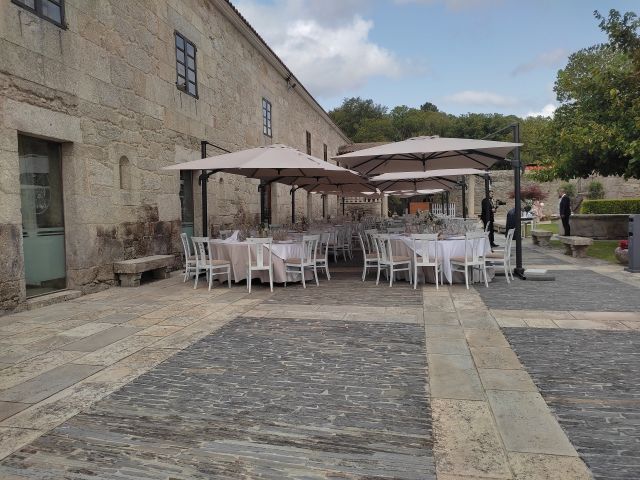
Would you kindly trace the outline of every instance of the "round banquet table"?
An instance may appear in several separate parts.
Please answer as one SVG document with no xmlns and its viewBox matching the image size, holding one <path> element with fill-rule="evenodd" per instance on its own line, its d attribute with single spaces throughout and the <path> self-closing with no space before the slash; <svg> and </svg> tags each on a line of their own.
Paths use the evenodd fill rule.
<svg viewBox="0 0 640 480">
<path fill-rule="evenodd" d="M 457 256 L 464 257 L 465 253 L 465 242 L 464 237 L 454 237 L 449 239 L 439 240 L 438 245 L 439 250 L 438 255 L 442 263 L 442 271 L 444 275 L 444 281 L 451 283 L 465 283 L 463 272 L 452 272 L 450 258 Z M 406 256 L 413 259 L 413 241 L 409 236 L 401 235 L 392 235 L 392 246 L 393 254 L 399 256 Z M 435 283 L 434 267 L 422 267 L 418 269 L 418 281 L 425 281 L 429 283 Z M 486 239 L 482 239 L 480 248 L 485 254 L 491 252 L 490 244 Z M 494 268 L 487 266 L 487 273 L 488 281 L 492 280 L 495 274 Z M 407 272 L 398 272 L 398 278 L 409 279 Z M 474 281 L 480 281 L 480 276 L 478 270 L 474 269 Z M 432 257 L 435 253 L 432 249 L 429 253 Z M 421 256 L 421 251 L 417 251 L 418 255 Z"/>
<path fill-rule="evenodd" d="M 212 249 L 213 258 L 228 260 L 231 264 L 231 272 L 233 279 L 236 283 L 246 279 L 248 271 L 248 243 L 235 240 L 231 241 L 226 240 L 216 241 L 214 240 L 209 243 Z M 284 260 L 291 258 L 300 258 L 302 255 L 302 243 L 287 241 L 287 242 L 272 243 L 272 253 L 273 279 L 274 283 L 285 283 L 285 277 L 287 282 L 301 282 L 301 275 L 291 274 L 285 274 L 285 267 Z M 252 278 L 258 278 L 263 282 L 269 282 L 269 276 L 268 271 L 264 270 L 252 271 Z M 305 269 L 305 279 L 313 279 L 313 271 L 310 269 Z M 255 264 L 256 258 L 255 245 L 251 250 L 251 258 Z M 226 281 L 226 275 L 221 275 L 222 281 Z M 268 260 L 265 254 L 265 263 L 268 264 Z"/>
</svg>

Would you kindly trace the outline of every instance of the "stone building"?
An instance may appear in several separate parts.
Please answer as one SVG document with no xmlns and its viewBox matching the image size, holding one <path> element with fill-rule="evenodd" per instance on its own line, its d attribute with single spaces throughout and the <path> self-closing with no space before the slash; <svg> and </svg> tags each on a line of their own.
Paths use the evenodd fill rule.
<svg viewBox="0 0 640 480">
<path fill-rule="evenodd" d="M 160 170 L 163 166 L 199 158 L 201 140 L 231 151 L 273 143 L 284 143 L 322 158 L 331 158 L 348 139 L 278 57 L 227 0 L 1 0 L 0 5 L 0 252 L 0 311 L 24 306 L 26 297 L 64 288 L 86 292 L 114 283 L 113 261 L 155 254 L 177 253 L 181 250 L 179 236 L 183 230 L 201 233 L 199 189 L 196 176 Z M 208 211 L 211 226 L 229 224 L 240 207 L 249 215 L 257 217 L 259 200 L 257 181 L 219 173 L 209 179 Z M 273 223 L 285 222 L 291 216 L 289 188 L 279 184 L 269 194 Z M 322 216 L 323 198 L 297 191 L 298 215 Z M 325 213 L 337 214 L 336 197 L 329 197 Z M 222 152 L 209 146 L 208 156 Z"/>
</svg>

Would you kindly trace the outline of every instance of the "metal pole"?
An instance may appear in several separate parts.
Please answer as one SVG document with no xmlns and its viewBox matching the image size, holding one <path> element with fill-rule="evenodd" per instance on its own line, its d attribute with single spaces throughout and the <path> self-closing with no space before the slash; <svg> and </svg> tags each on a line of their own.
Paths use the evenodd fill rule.
<svg viewBox="0 0 640 480">
<path fill-rule="evenodd" d="M 514 236 L 516 243 L 516 266 L 514 270 L 515 275 L 516 275 L 523 279 L 527 279 L 524 275 L 524 269 L 522 265 L 522 249 L 521 226 L 521 171 L 520 148 L 516 147 L 514 151 L 514 157 L 512 164 L 514 173 L 515 205 L 515 219 L 516 223 Z M 519 124 L 516 122 L 513 126 L 513 133 L 514 143 L 520 143 L 520 131 Z"/>
<path fill-rule="evenodd" d="M 292 207 L 291 220 L 292 224 L 295 224 L 296 220 L 295 209 L 295 194 L 296 190 L 295 187 L 292 187 L 291 192 L 291 209 Z"/>
<path fill-rule="evenodd" d="M 267 186 L 264 180 L 261 180 L 260 184 L 258 187 L 260 194 L 260 200 L 261 224 L 270 224 L 269 215 L 266 208 L 266 194 Z"/>
<path fill-rule="evenodd" d="M 207 185 L 209 176 L 205 170 L 203 170 L 200 176 L 201 185 L 202 207 L 202 236 L 208 236 L 208 222 Z M 206 158 L 206 151 L 207 141 L 201 141 L 201 157 L 202 159 Z"/>
<path fill-rule="evenodd" d="M 490 199 L 490 177 L 488 173 L 484 175 L 485 189 L 485 198 L 488 202 Z"/>
<path fill-rule="evenodd" d="M 446 198 L 446 212 L 447 216 L 450 216 L 450 206 L 449 191 L 447 191 L 445 192 Z"/>
<path fill-rule="evenodd" d="M 467 215 L 466 198 L 466 177 L 464 176 L 463 175 L 461 184 L 462 188 L 462 214 L 464 219 L 466 219 Z"/>
<path fill-rule="evenodd" d="M 346 198 L 343 193 L 342 198 L 342 215 L 344 218 L 345 214 L 345 198 Z"/>
<path fill-rule="evenodd" d="M 322 202 L 322 218 L 325 219 L 326 219 L 326 194 L 322 194 L 321 196 Z"/>
</svg>

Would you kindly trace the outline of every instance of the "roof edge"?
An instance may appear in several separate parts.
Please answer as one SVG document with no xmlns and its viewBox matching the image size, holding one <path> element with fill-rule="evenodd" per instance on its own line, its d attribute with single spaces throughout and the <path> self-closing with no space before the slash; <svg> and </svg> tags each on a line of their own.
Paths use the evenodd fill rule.
<svg viewBox="0 0 640 480">
<path fill-rule="evenodd" d="M 295 79 L 296 86 L 295 90 L 299 93 L 301 97 L 309 103 L 335 130 L 347 143 L 352 141 L 331 118 L 324 109 L 280 58 L 251 25 L 248 21 L 229 0 L 208 0 L 212 3 L 215 4 L 222 13 L 255 48 L 268 60 L 271 65 L 283 75 L 283 81 L 288 78 Z"/>
</svg>

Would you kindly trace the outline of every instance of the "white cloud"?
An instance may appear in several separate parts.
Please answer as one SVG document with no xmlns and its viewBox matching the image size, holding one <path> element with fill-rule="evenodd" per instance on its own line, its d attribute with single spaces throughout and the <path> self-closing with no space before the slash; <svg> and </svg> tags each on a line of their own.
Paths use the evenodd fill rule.
<svg viewBox="0 0 640 480">
<path fill-rule="evenodd" d="M 519 103 L 515 98 L 498 94 L 497 93 L 489 92 L 466 90 L 445 97 L 444 100 L 452 103 L 482 107 L 513 107 Z"/>
<path fill-rule="evenodd" d="M 547 104 L 539 111 L 531 111 L 527 113 L 524 117 L 536 117 L 540 116 L 545 117 L 553 117 L 554 114 L 557 107 L 555 104 Z"/>
<path fill-rule="evenodd" d="M 538 68 L 544 68 L 557 66 L 561 63 L 566 60 L 569 54 L 567 50 L 560 48 L 550 51 L 541 53 L 532 60 L 528 62 L 519 65 L 512 71 L 512 75 L 515 76 L 527 73 Z"/>
<path fill-rule="evenodd" d="M 395 0 L 395 3 L 400 4 L 412 4 L 410 3 L 419 4 L 430 5 L 442 3 L 450 10 L 457 11 L 461 11 L 476 8 L 484 8 L 499 4 L 503 2 L 503 0 Z"/>
<path fill-rule="evenodd" d="M 320 96 L 335 96 L 354 90 L 365 85 L 369 78 L 376 76 L 396 78 L 409 70 L 405 62 L 397 58 L 394 53 L 377 45 L 368 38 L 374 23 L 357 15 L 369 2 L 365 0 L 350 0 L 318 2 L 311 0 L 278 0 L 272 5 L 262 5 L 253 0 L 243 0 L 236 5 L 239 10 L 312 94 Z"/>
</svg>

